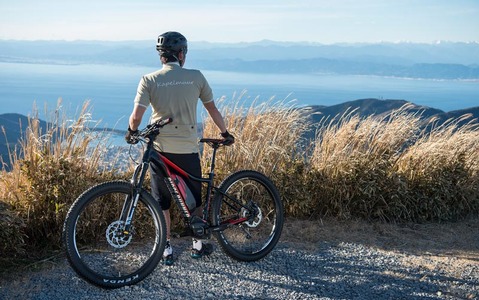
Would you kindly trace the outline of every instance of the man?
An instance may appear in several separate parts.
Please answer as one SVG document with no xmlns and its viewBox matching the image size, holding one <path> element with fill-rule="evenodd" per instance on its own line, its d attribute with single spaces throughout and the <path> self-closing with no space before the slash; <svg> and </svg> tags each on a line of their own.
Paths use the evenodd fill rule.
<svg viewBox="0 0 479 300">
<path fill-rule="evenodd" d="M 155 143 L 156 148 L 170 160 L 189 173 L 197 177 L 201 177 L 201 171 L 197 132 L 197 104 L 199 98 L 212 119 L 219 129 L 226 145 L 234 144 L 234 137 L 228 132 L 222 116 L 215 105 L 211 88 L 203 75 L 200 71 L 183 68 L 188 48 L 186 38 L 178 32 L 167 32 L 159 35 L 156 47 L 163 65 L 162 69 L 146 75 L 141 78 L 135 99 L 133 111 L 129 119 L 129 128 L 125 138 L 127 142 L 132 143 L 131 136 L 136 133 L 146 110 L 148 106 L 152 106 L 152 121 L 171 117 L 174 121 L 163 128 Z M 167 232 L 167 242 L 163 256 L 164 263 L 168 265 L 173 264 L 173 251 L 170 241 L 170 212 L 171 198 L 160 171 L 151 164 L 150 169 L 152 194 L 160 203 L 166 220 Z M 193 245 L 191 254 L 193 258 L 199 258 L 212 252 L 213 248 L 211 244 L 204 243 L 200 240 L 193 239 Z M 201 214 L 201 183 L 191 181 L 186 183 L 195 196 L 196 206 L 195 214 Z"/>
</svg>

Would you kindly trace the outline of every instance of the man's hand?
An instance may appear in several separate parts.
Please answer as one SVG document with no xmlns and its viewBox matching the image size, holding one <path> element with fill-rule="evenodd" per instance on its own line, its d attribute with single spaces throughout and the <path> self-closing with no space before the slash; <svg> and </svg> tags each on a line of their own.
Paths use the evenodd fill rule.
<svg viewBox="0 0 479 300">
<path fill-rule="evenodd" d="M 129 126 L 127 132 L 125 136 L 125 141 L 129 144 L 137 144 L 139 141 L 136 137 L 139 131 L 137 130 L 131 130 Z"/>
<path fill-rule="evenodd" d="M 235 141 L 235 139 L 233 135 L 232 135 L 227 131 L 223 132 L 225 133 L 221 133 L 221 135 L 224 139 L 224 140 L 223 144 L 227 146 L 228 146 L 232 145 Z"/>
</svg>

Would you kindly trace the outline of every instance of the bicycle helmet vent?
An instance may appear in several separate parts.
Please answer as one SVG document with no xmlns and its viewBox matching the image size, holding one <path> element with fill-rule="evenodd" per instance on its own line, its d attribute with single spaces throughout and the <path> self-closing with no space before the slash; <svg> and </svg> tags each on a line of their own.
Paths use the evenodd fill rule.
<svg viewBox="0 0 479 300">
<path fill-rule="evenodd" d="M 160 55 L 176 55 L 182 51 L 186 56 L 187 50 L 187 40 L 182 34 L 173 31 L 169 31 L 162 34 L 158 36 L 158 40 L 157 43 L 156 48 Z"/>
</svg>

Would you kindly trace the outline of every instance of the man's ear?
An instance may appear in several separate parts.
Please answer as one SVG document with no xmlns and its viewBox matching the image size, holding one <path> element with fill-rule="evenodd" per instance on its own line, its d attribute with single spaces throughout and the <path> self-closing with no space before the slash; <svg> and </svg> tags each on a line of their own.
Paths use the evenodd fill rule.
<svg viewBox="0 0 479 300">
<path fill-rule="evenodd" d="M 183 51 L 180 51 L 178 54 L 178 59 L 181 67 L 182 65 L 182 68 L 185 62 L 185 55 Z"/>
</svg>

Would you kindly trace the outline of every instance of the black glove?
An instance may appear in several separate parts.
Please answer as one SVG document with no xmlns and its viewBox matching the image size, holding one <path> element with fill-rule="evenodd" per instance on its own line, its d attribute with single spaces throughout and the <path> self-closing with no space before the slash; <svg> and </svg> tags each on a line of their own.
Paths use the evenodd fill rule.
<svg viewBox="0 0 479 300">
<path fill-rule="evenodd" d="M 136 137 L 139 131 L 137 130 L 131 130 L 129 126 L 127 132 L 125 136 L 125 141 L 129 144 L 137 144 L 139 141 Z"/>
<path fill-rule="evenodd" d="M 227 146 L 232 145 L 235 141 L 235 139 L 233 135 L 232 135 L 227 131 L 223 132 L 225 133 L 221 133 L 221 135 L 224 139 L 223 144 Z"/>
</svg>

